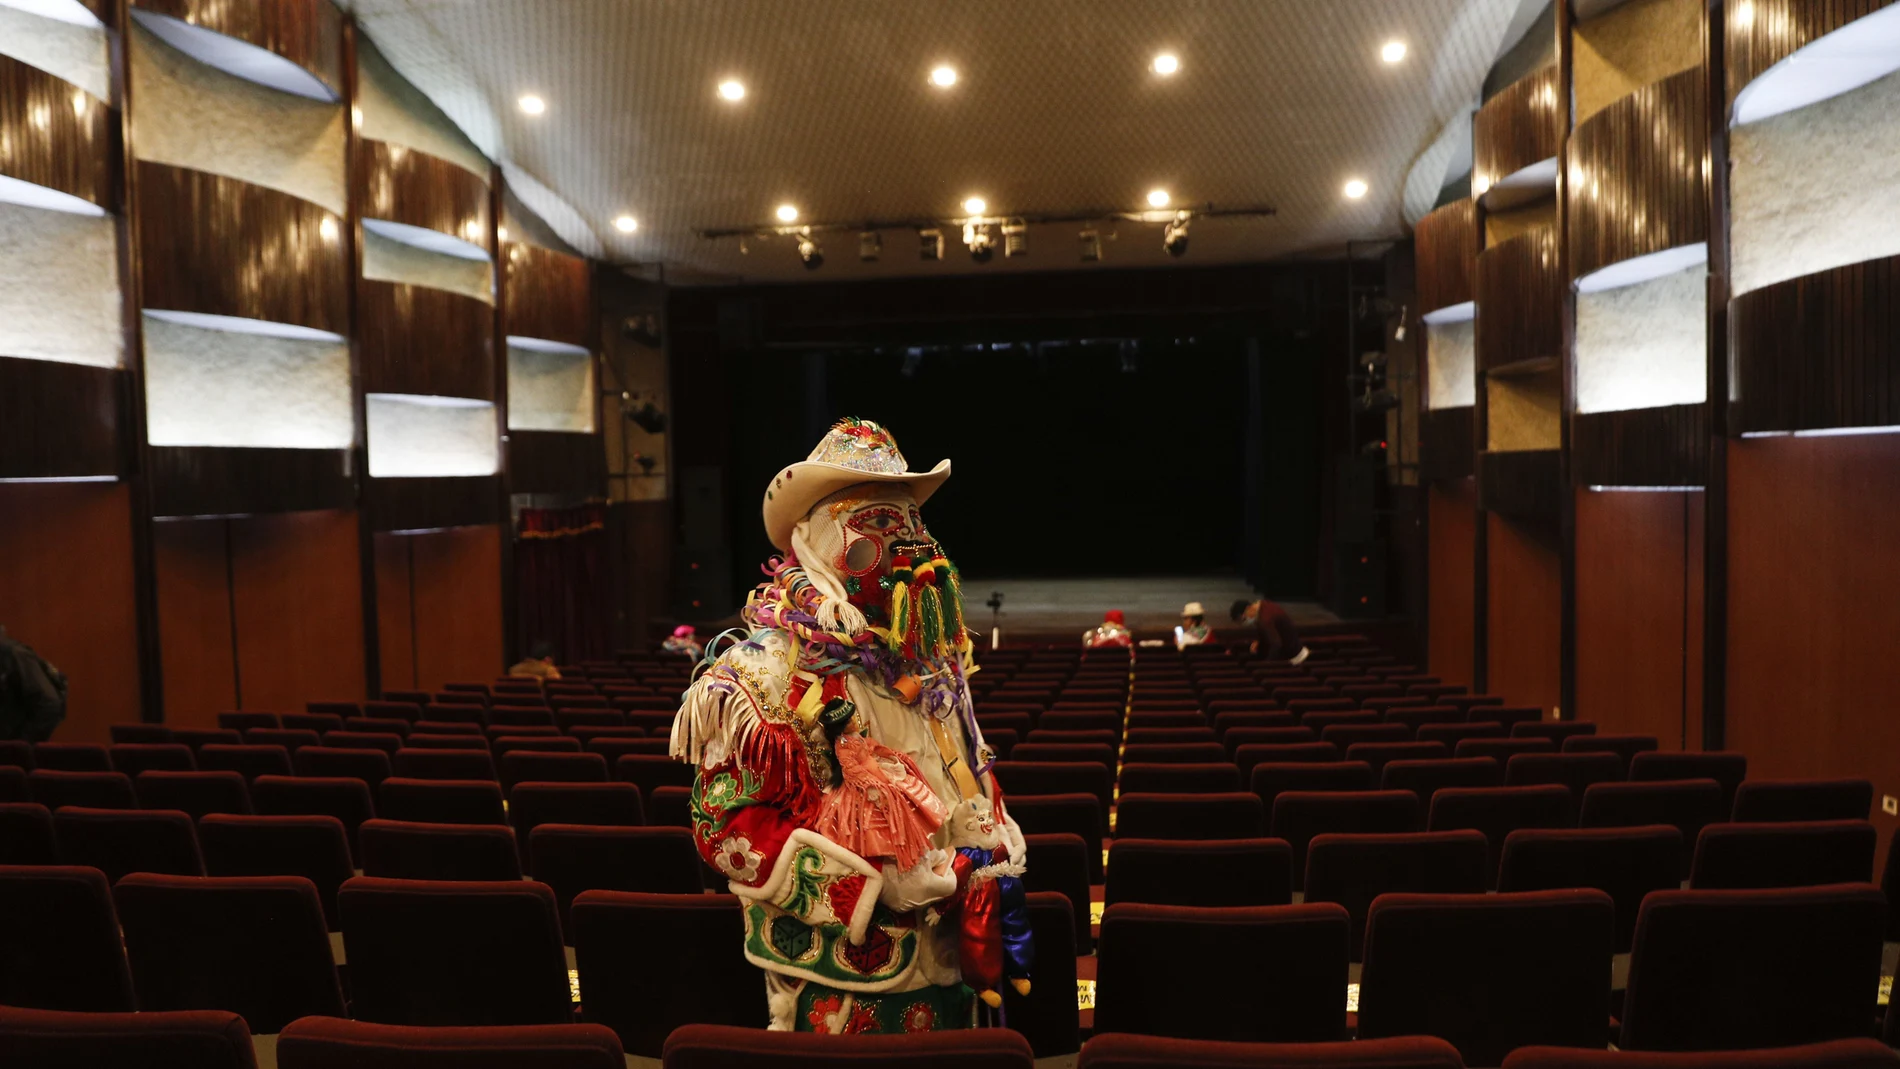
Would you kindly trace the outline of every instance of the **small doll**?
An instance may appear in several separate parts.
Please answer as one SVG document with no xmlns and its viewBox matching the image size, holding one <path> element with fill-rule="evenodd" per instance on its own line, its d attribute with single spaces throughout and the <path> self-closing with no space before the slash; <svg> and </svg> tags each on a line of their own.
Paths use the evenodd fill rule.
<svg viewBox="0 0 1900 1069">
<path fill-rule="evenodd" d="M 996 841 L 996 825 L 991 800 L 979 797 L 964 801 L 952 817 L 950 844 L 955 851 L 952 864 L 960 891 L 942 907 L 945 920 L 956 924 L 959 938 L 959 964 L 964 980 L 991 1009 L 1002 1006 L 1002 985 L 1005 979 L 1019 995 L 1029 995 L 1034 964 L 1034 948 L 1027 914 L 1025 892 L 1021 882 L 1022 859 L 1010 857 L 1009 845 Z"/>
<path fill-rule="evenodd" d="M 832 787 L 824 793 L 814 830 L 865 858 L 892 858 L 900 870 L 910 870 L 933 848 L 933 837 L 946 818 L 946 809 L 911 758 L 863 734 L 855 706 L 847 700 L 834 697 L 818 716 L 825 733 L 832 738 Z"/>
</svg>

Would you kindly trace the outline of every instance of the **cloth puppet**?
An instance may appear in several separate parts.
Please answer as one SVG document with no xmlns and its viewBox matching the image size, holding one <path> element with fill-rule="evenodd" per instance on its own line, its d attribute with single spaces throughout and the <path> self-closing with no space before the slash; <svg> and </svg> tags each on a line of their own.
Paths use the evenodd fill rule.
<svg viewBox="0 0 1900 1069">
<path fill-rule="evenodd" d="M 1095 648 L 1132 647 L 1134 641 L 1132 632 L 1127 628 L 1122 610 L 1108 610 L 1101 625 L 1083 633 L 1083 645 L 1087 648 Z"/>
<path fill-rule="evenodd" d="M 973 990 L 994 1006 L 1004 981 L 1026 992 L 1031 956 L 1018 876 L 1026 859 L 1023 841 L 988 770 L 994 758 L 975 721 L 967 679 L 975 669 L 964 627 L 957 573 L 923 523 L 920 507 L 950 474 L 948 460 L 927 472 L 912 472 L 887 430 L 869 421 L 842 420 L 806 459 L 779 472 L 765 492 L 763 519 L 778 556 L 744 608 L 745 637 L 717 654 L 686 693 L 672 730 L 671 753 L 696 767 L 692 810 L 695 844 L 741 899 L 746 957 L 764 971 L 772 1029 L 843 1033 L 924 1031 L 970 1026 L 978 1016 Z"/>
</svg>

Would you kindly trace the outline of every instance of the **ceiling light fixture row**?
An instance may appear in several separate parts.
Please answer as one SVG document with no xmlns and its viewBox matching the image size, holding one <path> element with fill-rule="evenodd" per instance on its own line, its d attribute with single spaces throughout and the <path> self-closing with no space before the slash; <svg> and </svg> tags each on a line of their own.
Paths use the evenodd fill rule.
<svg viewBox="0 0 1900 1069">
<path fill-rule="evenodd" d="M 1185 256 L 1189 245 L 1189 226 L 1195 218 L 1269 218 L 1278 213 L 1270 206 L 1223 208 L 1210 204 L 1194 208 L 1167 209 L 1171 197 L 1158 188 L 1148 194 L 1149 211 L 1098 211 L 1000 216 L 989 214 L 986 200 L 972 196 L 962 204 L 967 216 L 951 219 L 870 220 L 857 222 L 799 223 L 800 213 L 795 204 L 781 204 L 775 212 L 779 225 L 697 230 L 697 236 L 709 240 L 740 238 L 743 250 L 749 238 L 793 237 L 801 263 L 810 271 L 823 265 L 822 234 L 856 232 L 860 260 L 877 261 L 883 252 L 882 230 L 913 230 L 918 236 L 919 259 L 927 262 L 945 259 L 945 231 L 959 232 L 975 263 L 990 263 L 1000 247 L 1005 257 L 1026 256 L 1028 226 L 1076 223 L 1085 224 L 1078 236 L 1083 262 L 1101 261 L 1104 225 L 1122 221 L 1162 225 L 1162 247 L 1171 257 Z"/>
</svg>

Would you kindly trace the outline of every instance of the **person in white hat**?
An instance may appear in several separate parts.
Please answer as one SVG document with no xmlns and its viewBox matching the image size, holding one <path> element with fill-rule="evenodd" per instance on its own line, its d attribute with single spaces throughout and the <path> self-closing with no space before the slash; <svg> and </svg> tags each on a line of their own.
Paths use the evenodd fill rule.
<svg viewBox="0 0 1900 1069">
<path fill-rule="evenodd" d="M 692 801 L 694 841 L 743 903 L 746 957 L 765 971 L 771 1029 L 841 1033 L 923 1031 L 970 1026 L 983 1006 L 1000 1007 L 1003 985 L 1027 994 L 1033 955 L 1020 879 L 1027 852 L 988 769 L 994 758 L 975 721 L 967 679 L 973 667 L 956 571 L 923 523 L 920 508 L 951 473 L 947 459 L 927 472 L 912 472 L 887 429 L 850 418 L 834 425 L 807 460 L 778 472 L 762 501 L 765 530 L 781 553 L 741 613 L 750 633 L 722 653 L 686 694 L 671 735 L 671 752 L 697 769 Z"/>
<path fill-rule="evenodd" d="M 1205 623 L 1205 610 L 1201 603 L 1194 601 L 1186 604 L 1182 611 L 1182 622 L 1175 630 L 1175 642 L 1178 649 L 1205 644 L 1213 638 L 1213 633 Z"/>
</svg>

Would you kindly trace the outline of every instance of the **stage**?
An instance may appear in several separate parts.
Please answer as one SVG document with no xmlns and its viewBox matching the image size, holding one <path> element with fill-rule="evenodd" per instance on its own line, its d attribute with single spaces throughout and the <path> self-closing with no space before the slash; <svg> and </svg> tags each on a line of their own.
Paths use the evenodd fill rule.
<svg viewBox="0 0 1900 1069">
<path fill-rule="evenodd" d="M 1171 639 L 1173 629 L 1180 621 L 1180 609 L 1189 601 L 1201 601 L 1217 638 L 1251 637 L 1251 626 L 1231 622 L 1228 611 L 1233 601 L 1257 597 L 1242 579 L 1234 574 L 1196 577 L 1142 577 L 992 580 L 965 575 L 962 585 L 967 623 L 983 637 L 989 636 L 993 615 L 986 603 L 996 591 L 1005 596 L 999 622 L 1004 645 L 1022 641 L 1057 642 L 1068 636 L 1079 643 L 1082 632 L 1099 624 L 1106 610 L 1121 609 L 1138 639 Z M 1339 618 L 1316 602 L 1284 601 L 1280 603 L 1299 626 L 1316 627 L 1339 624 Z"/>
</svg>

